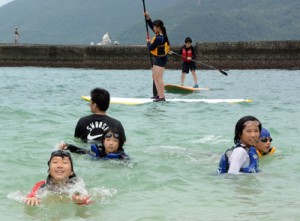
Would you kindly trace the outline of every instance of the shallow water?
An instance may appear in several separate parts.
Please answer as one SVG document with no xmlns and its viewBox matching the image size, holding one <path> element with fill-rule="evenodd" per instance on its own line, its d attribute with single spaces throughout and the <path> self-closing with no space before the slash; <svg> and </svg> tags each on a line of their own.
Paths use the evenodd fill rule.
<svg viewBox="0 0 300 221">
<path fill-rule="evenodd" d="M 80 207 L 64 202 L 45 202 L 39 207 L 29 207 L 20 202 L 23 195 L 28 193 L 34 184 L 47 177 L 47 162 L 51 153 L 61 141 L 84 145 L 73 138 L 74 129 L 79 117 L 90 114 L 88 103 L 80 99 L 80 95 L 89 95 L 90 89 L 98 86 L 108 89 L 113 97 L 139 97 L 143 98 L 151 96 L 152 81 L 150 70 L 107 70 L 52 68 L 1 68 L 0 69 L 0 124 L 1 141 L 0 172 L 1 185 L 0 192 L 0 220 L 103 220 L 287 220 L 300 220 L 299 204 L 300 190 L 298 186 L 300 175 L 300 158 L 298 145 L 300 128 L 300 97 L 300 71 L 274 70 L 236 70 L 228 71 L 228 78 L 217 71 L 198 71 L 201 86 L 208 86 L 211 90 L 187 95 L 167 94 L 167 98 L 253 98 L 253 103 L 228 104 L 186 103 L 153 103 L 133 106 L 121 105 L 111 105 L 107 114 L 120 120 L 125 128 L 128 141 L 125 148 L 133 160 L 127 163 L 111 161 L 94 161 L 82 156 L 73 154 L 76 174 L 84 179 L 89 192 L 93 195 L 94 204 L 86 207 Z M 233 145 L 233 136 L 235 123 L 241 116 L 254 115 L 270 130 L 277 150 L 276 155 L 260 160 L 261 173 L 244 175 L 215 175 L 220 154 Z M 165 83 L 180 83 L 180 71 L 165 70 Z M 192 76 L 187 76 L 186 85 L 193 85 Z"/>
</svg>

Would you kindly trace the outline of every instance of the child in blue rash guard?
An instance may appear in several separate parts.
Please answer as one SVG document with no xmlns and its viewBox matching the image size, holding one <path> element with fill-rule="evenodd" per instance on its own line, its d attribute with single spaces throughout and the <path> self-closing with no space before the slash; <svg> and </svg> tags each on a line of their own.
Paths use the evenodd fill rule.
<svg viewBox="0 0 300 221">
<path fill-rule="evenodd" d="M 164 88 L 163 74 L 168 60 L 168 54 L 170 50 L 170 45 L 165 27 L 163 21 L 159 20 L 152 21 L 150 17 L 148 12 L 146 12 L 145 15 L 147 22 L 148 26 L 152 29 L 155 34 L 155 36 L 151 41 L 148 37 L 147 40 L 147 46 L 150 52 L 154 57 L 154 61 L 152 69 L 152 75 L 157 91 L 157 95 L 159 96 L 153 97 L 155 102 L 165 101 Z"/>
<path fill-rule="evenodd" d="M 219 163 L 219 167 L 216 173 L 229 173 L 233 174 L 244 173 L 254 173 L 258 172 L 258 156 L 256 150 L 254 146 L 257 144 L 260 134 L 261 128 L 261 124 L 259 120 L 252 116 L 245 116 L 239 120 L 236 124 L 235 129 L 235 135 L 234 140 L 235 146 L 232 148 L 227 150 L 222 156 Z"/>
<path fill-rule="evenodd" d="M 41 199 L 47 192 L 61 195 L 62 194 L 67 195 L 67 196 L 71 194 L 71 200 L 75 203 L 81 205 L 87 205 L 91 203 L 90 197 L 87 192 L 84 185 L 83 181 L 77 177 L 74 171 L 73 166 L 73 162 L 70 153 L 62 150 L 59 150 L 52 152 L 50 159 L 48 162 L 49 169 L 48 170 L 48 175 L 47 179 L 39 182 L 35 184 L 31 192 L 27 196 L 24 202 L 28 205 L 35 206 L 41 204 Z"/>
<path fill-rule="evenodd" d="M 276 148 L 271 146 L 272 138 L 269 131 L 267 129 L 263 128 L 262 129 L 260 135 L 260 137 L 258 142 L 255 147 L 259 157 L 262 157 L 267 155 L 271 155 L 275 153 Z"/>
<path fill-rule="evenodd" d="M 105 133 L 104 134 L 101 141 L 102 141 L 102 145 L 98 145 L 94 144 L 91 145 L 91 150 L 88 150 L 71 144 L 67 144 L 65 143 L 60 145 L 60 149 L 66 150 L 70 150 L 72 152 L 80 154 L 88 154 L 95 158 L 114 159 L 129 159 L 129 156 L 125 153 L 123 148 L 124 142 L 124 137 L 122 137 L 122 135 L 118 133 L 113 130 L 110 130 Z"/>
</svg>

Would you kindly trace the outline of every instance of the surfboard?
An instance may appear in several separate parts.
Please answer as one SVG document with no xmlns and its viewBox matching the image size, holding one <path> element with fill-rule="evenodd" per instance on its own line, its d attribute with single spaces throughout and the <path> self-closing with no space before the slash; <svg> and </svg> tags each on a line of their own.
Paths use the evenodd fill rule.
<svg viewBox="0 0 300 221">
<path fill-rule="evenodd" d="M 185 99 L 169 98 L 171 99 L 167 99 L 166 102 L 179 102 L 196 103 L 200 102 L 209 103 L 239 103 L 244 102 L 248 103 L 253 101 L 250 99 Z M 153 99 L 147 98 L 129 98 L 115 97 L 111 97 L 110 99 L 110 103 L 112 104 L 116 104 L 135 105 L 149 103 L 153 103 Z M 81 96 L 82 99 L 86 101 L 90 101 L 90 96 Z"/>
<path fill-rule="evenodd" d="M 170 84 L 165 84 L 164 89 L 165 87 L 165 91 L 172 93 L 190 93 L 198 91 L 207 90 L 208 90 L 210 89 L 206 87 L 202 88 L 196 88 L 185 86 Z"/>
</svg>

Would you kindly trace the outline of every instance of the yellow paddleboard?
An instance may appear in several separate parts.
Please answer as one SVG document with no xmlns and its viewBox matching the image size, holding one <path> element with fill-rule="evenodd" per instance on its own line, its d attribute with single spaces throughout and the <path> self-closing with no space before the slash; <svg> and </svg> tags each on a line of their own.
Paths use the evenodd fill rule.
<svg viewBox="0 0 300 221">
<path fill-rule="evenodd" d="M 208 90 L 210 89 L 206 87 L 202 88 L 196 88 L 185 86 L 169 84 L 167 84 L 165 85 L 165 89 L 167 92 L 176 93 L 190 93 L 198 91 L 207 90 Z"/>
</svg>

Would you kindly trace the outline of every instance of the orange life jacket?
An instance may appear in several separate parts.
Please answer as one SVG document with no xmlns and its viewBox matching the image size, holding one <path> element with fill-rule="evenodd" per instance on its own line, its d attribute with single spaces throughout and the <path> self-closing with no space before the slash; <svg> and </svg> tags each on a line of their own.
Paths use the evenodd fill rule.
<svg viewBox="0 0 300 221">
<path fill-rule="evenodd" d="M 153 50 L 150 51 L 150 52 L 152 55 L 160 57 L 160 56 L 164 56 L 168 54 L 170 50 L 170 44 L 169 46 L 168 42 L 164 42 Z M 156 36 L 152 38 L 151 43 L 152 44 L 155 40 L 157 36 Z"/>
<path fill-rule="evenodd" d="M 182 51 L 182 60 L 185 62 L 191 62 L 192 57 L 193 56 L 192 51 L 192 49 L 190 48 L 185 49 L 187 48 L 183 48 Z M 190 58 L 191 58 L 191 59 L 187 59 Z"/>
</svg>

